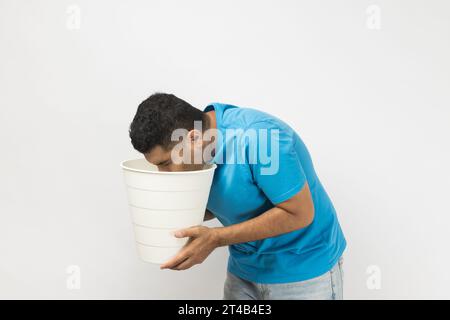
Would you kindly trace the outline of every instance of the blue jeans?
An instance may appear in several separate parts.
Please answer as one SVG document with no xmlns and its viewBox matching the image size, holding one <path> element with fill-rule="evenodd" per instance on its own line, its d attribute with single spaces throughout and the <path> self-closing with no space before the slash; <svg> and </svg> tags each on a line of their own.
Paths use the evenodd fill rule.
<svg viewBox="0 0 450 320">
<path fill-rule="evenodd" d="M 270 284 L 262 284 L 249 281 L 236 276 L 228 272 L 224 287 L 224 292 L 223 299 L 226 300 L 314 300 L 343 300 L 343 257 L 341 256 L 338 262 L 329 271 L 322 275 L 308 280 L 295 282 Z"/>
</svg>

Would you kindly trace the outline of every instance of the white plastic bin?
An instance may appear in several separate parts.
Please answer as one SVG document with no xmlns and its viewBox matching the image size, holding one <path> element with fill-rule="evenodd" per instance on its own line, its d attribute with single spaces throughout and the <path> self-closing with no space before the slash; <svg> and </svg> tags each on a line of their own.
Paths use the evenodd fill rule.
<svg viewBox="0 0 450 320">
<path fill-rule="evenodd" d="M 121 165 L 123 170 L 132 220 L 134 226 L 135 238 L 139 255 L 141 259 L 147 262 L 159 264 L 166 262 L 177 253 L 182 246 L 187 242 L 188 238 L 176 238 L 173 234 L 176 230 L 202 224 L 214 172 L 216 165 L 212 165 L 203 170 L 195 171 L 168 172 L 158 171 L 157 167 L 149 163 L 145 158 L 123 161 Z"/>
</svg>

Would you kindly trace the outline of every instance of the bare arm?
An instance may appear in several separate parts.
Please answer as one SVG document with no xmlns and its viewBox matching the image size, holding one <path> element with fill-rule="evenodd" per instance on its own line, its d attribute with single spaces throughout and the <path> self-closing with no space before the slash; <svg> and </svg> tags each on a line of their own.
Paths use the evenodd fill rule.
<svg viewBox="0 0 450 320">
<path fill-rule="evenodd" d="M 308 184 L 306 183 L 302 190 L 288 200 L 283 202 L 268 210 L 259 216 L 241 223 L 224 227 L 215 228 L 216 232 L 217 242 L 219 246 L 225 246 L 238 243 L 250 242 L 279 235 L 306 227 L 313 221 L 314 215 L 314 207 Z"/>
<path fill-rule="evenodd" d="M 209 228 L 204 226 L 196 226 L 176 232 L 175 236 L 179 238 L 189 237 L 191 238 L 187 245 L 181 249 L 179 253 L 169 261 L 160 266 L 161 269 L 165 269 L 182 270 L 187 269 L 196 264 L 202 263 L 206 258 L 215 248 L 238 243 L 249 242 L 272 237 L 306 227 L 313 222 L 314 214 L 314 206 L 308 184 L 306 183 L 302 190 L 288 200 L 285 201 L 268 210 L 260 215 L 244 222 L 224 227 Z"/>
</svg>

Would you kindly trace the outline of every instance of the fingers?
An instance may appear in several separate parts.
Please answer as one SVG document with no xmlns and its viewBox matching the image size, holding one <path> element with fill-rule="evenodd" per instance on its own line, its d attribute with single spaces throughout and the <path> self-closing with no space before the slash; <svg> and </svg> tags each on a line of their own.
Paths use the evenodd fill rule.
<svg viewBox="0 0 450 320">
<path fill-rule="evenodd" d="M 160 266 L 160 269 L 167 269 L 165 268 L 171 269 L 184 261 L 189 258 L 189 255 L 184 251 L 182 251 L 170 260 Z"/>
<path fill-rule="evenodd" d="M 178 265 L 171 269 L 180 271 L 181 270 L 185 270 L 195 265 L 194 260 L 192 258 L 188 258 Z"/>
<path fill-rule="evenodd" d="M 197 226 L 196 226 L 188 228 L 179 230 L 178 230 L 174 233 L 175 237 L 179 238 L 190 237 L 197 237 L 199 234 L 199 229 L 201 229 Z"/>
<path fill-rule="evenodd" d="M 177 255 L 167 262 L 161 265 L 159 269 L 166 269 L 183 270 L 188 268 L 195 264 L 193 260 L 189 259 L 191 255 L 190 251 L 193 250 L 186 249 L 193 240 L 200 235 L 200 226 L 195 226 L 189 228 L 178 230 L 173 235 L 178 238 L 183 238 L 188 237 L 190 238 L 181 251 Z"/>
</svg>

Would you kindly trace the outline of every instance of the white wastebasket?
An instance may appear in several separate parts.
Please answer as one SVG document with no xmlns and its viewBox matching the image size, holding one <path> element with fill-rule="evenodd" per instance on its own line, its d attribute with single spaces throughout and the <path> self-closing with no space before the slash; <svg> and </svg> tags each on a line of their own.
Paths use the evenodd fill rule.
<svg viewBox="0 0 450 320">
<path fill-rule="evenodd" d="M 187 242 L 188 238 L 176 238 L 173 234 L 176 230 L 202 224 L 211 185 L 216 165 L 211 165 L 204 170 L 194 171 L 169 172 L 159 171 L 157 167 L 149 163 L 145 158 L 123 161 L 121 165 L 123 170 L 131 215 L 138 252 L 141 259 L 147 262 L 159 264 L 166 262 L 178 252 L 183 245 Z"/>
</svg>

